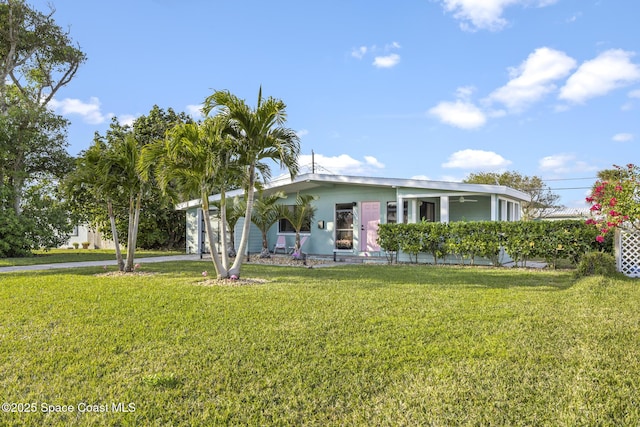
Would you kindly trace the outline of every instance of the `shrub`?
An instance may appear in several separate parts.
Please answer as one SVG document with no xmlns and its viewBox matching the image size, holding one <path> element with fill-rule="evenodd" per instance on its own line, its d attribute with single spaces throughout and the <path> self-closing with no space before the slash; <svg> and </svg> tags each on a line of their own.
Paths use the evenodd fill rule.
<svg viewBox="0 0 640 427">
<path fill-rule="evenodd" d="M 584 255 L 579 263 L 575 273 L 576 278 L 596 275 L 611 276 L 617 275 L 615 258 L 610 254 L 602 252 L 591 252 Z"/>
</svg>

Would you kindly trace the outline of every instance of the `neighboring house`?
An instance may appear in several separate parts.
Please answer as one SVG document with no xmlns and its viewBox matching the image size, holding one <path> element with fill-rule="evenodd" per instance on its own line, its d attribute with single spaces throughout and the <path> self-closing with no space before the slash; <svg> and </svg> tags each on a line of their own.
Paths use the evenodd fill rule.
<svg viewBox="0 0 640 427">
<path fill-rule="evenodd" d="M 75 226 L 66 243 L 61 246 L 61 248 L 72 248 L 75 242 L 79 247 L 83 247 L 83 244 L 89 243 L 89 248 L 94 249 L 114 249 L 115 247 L 113 240 L 105 240 L 100 232 L 93 229 L 86 224 L 83 224 Z"/>
<path fill-rule="evenodd" d="M 281 190 L 288 196 L 280 203 L 294 205 L 297 193 L 315 195 L 316 213 L 311 225 L 302 233 L 309 236 L 302 250 L 308 254 L 325 255 L 340 253 L 347 255 L 380 255 L 380 248 L 376 242 L 378 235 L 378 224 L 395 222 L 416 223 L 422 220 L 443 222 L 466 221 L 516 221 L 520 219 L 521 203 L 530 200 L 529 194 L 504 186 L 408 179 L 362 177 L 308 173 L 297 176 L 293 181 L 289 178 L 273 180 L 264 186 L 263 193 L 268 194 Z M 178 209 L 186 211 L 187 231 L 187 253 L 197 253 L 204 250 L 206 242 L 200 199 L 178 205 Z M 281 220 L 272 227 L 268 233 L 269 249 L 273 248 L 279 236 L 285 236 L 288 248 L 294 245 L 295 232 L 286 220 Z M 252 224 L 248 251 L 253 254 L 261 251 L 261 234 Z M 240 239 L 242 220 L 236 226 L 236 239 Z M 240 189 L 227 194 L 227 198 L 243 194 Z M 210 201 L 218 200 L 220 195 L 212 195 Z M 214 230 L 218 230 L 218 223 L 214 221 Z M 212 219 L 218 212 L 211 211 Z"/>
<path fill-rule="evenodd" d="M 548 220 L 552 221 L 561 220 L 585 220 L 592 217 L 591 210 L 587 207 L 582 208 L 564 208 L 556 210 L 541 218 L 538 220 Z"/>
</svg>

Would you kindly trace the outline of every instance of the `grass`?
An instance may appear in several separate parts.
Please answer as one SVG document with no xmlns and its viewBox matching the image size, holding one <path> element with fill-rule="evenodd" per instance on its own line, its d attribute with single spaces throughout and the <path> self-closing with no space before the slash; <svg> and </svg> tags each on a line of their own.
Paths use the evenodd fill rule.
<svg viewBox="0 0 640 427">
<path fill-rule="evenodd" d="M 91 261 L 115 260 L 115 251 L 112 249 L 52 249 L 47 251 L 41 250 L 35 251 L 32 257 L 8 258 L 0 258 L 0 267 L 13 266 L 24 266 L 44 264 Z M 185 252 L 175 251 L 145 250 L 138 249 L 136 252 L 136 258 L 145 257 L 150 257 L 165 256 L 182 254 Z M 126 257 L 126 252 L 123 250 L 123 257 Z"/>
<path fill-rule="evenodd" d="M 568 272 L 445 267 L 360 265 L 310 269 L 268 266 L 244 266 L 244 276 L 268 279 L 266 284 L 238 286 L 202 286 L 201 272 L 211 264 L 200 262 L 146 264 L 142 270 L 153 275 L 97 277 L 102 269 L 80 269 L 58 272 L 0 274 L 0 388 L 4 402 L 37 403 L 35 413 L 0 413 L 0 425 L 109 426 L 307 425 L 406 426 L 421 425 L 534 425 L 539 426 L 636 425 L 640 424 L 640 289 L 637 280 L 595 277 L 574 281 Z M 43 412 L 57 405 L 74 405 L 75 412 Z M 105 412 L 77 412 L 88 407 Z"/>
</svg>

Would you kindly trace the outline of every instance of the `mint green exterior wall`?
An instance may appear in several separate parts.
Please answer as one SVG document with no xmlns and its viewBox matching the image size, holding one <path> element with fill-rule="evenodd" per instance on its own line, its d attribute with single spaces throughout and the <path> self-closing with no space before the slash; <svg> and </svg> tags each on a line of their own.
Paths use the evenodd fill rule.
<svg viewBox="0 0 640 427">
<path fill-rule="evenodd" d="M 317 197 L 313 204 L 318 208 L 311 225 L 310 236 L 303 248 L 303 252 L 311 254 L 326 255 L 333 255 L 335 234 L 335 208 L 336 204 L 355 202 L 353 226 L 354 234 L 353 250 L 343 251 L 350 254 L 359 254 L 360 242 L 360 202 L 367 202 L 376 201 L 380 202 L 380 213 L 381 223 L 386 222 L 386 210 L 387 202 L 396 201 L 396 189 L 387 188 L 346 185 L 337 184 L 330 186 L 320 187 L 307 191 L 300 192 L 300 194 L 310 194 Z M 278 225 L 276 224 L 269 230 L 268 238 L 271 251 L 278 237 Z M 284 233 L 288 246 L 294 246 L 295 233 Z M 282 204 L 295 204 L 296 194 L 289 194 L 287 199 L 282 200 Z M 317 228 L 320 221 L 324 221 L 324 229 Z"/>
</svg>

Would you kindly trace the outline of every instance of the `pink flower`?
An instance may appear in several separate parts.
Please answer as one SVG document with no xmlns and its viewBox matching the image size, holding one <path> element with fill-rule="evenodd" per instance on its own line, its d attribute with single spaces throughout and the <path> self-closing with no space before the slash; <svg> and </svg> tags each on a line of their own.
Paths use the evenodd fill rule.
<svg viewBox="0 0 640 427">
<path fill-rule="evenodd" d="M 231 275 L 230 278 L 230 280 L 238 280 L 238 276 L 236 275 Z"/>
<path fill-rule="evenodd" d="M 612 207 L 616 205 L 617 204 L 617 200 L 614 196 L 613 198 L 611 198 L 609 202 L 609 206 Z"/>
<path fill-rule="evenodd" d="M 134 265 L 134 270 L 136 270 L 140 268 L 142 266 L 138 263 Z"/>
<path fill-rule="evenodd" d="M 615 191 L 617 192 L 621 192 L 623 190 L 622 186 L 618 184 L 617 186 L 616 184 Z"/>
<path fill-rule="evenodd" d="M 600 235 L 596 237 L 596 241 L 600 242 L 598 243 L 603 243 L 605 239 L 604 240 L 604 236 Z"/>
<path fill-rule="evenodd" d="M 594 219 L 590 218 L 588 219 L 587 219 L 585 223 L 588 225 L 596 225 L 597 223 Z"/>
<path fill-rule="evenodd" d="M 615 217 L 619 216 L 620 214 L 614 210 L 611 210 L 609 213 L 610 216 Z"/>
<path fill-rule="evenodd" d="M 591 203 L 594 201 L 594 198 L 590 196 L 588 197 L 586 197 L 586 202 Z"/>
<path fill-rule="evenodd" d="M 601 210 L 601 205 L 598 203 L 594 204 L 590 209 L 592 211 L 597 211 Z"/>
<path fill-rule="evenodd" d="M 202 274 L 203 277 L 207 277 L 208 273 L 207 271 L 203 271 Z"/>
</svg>

